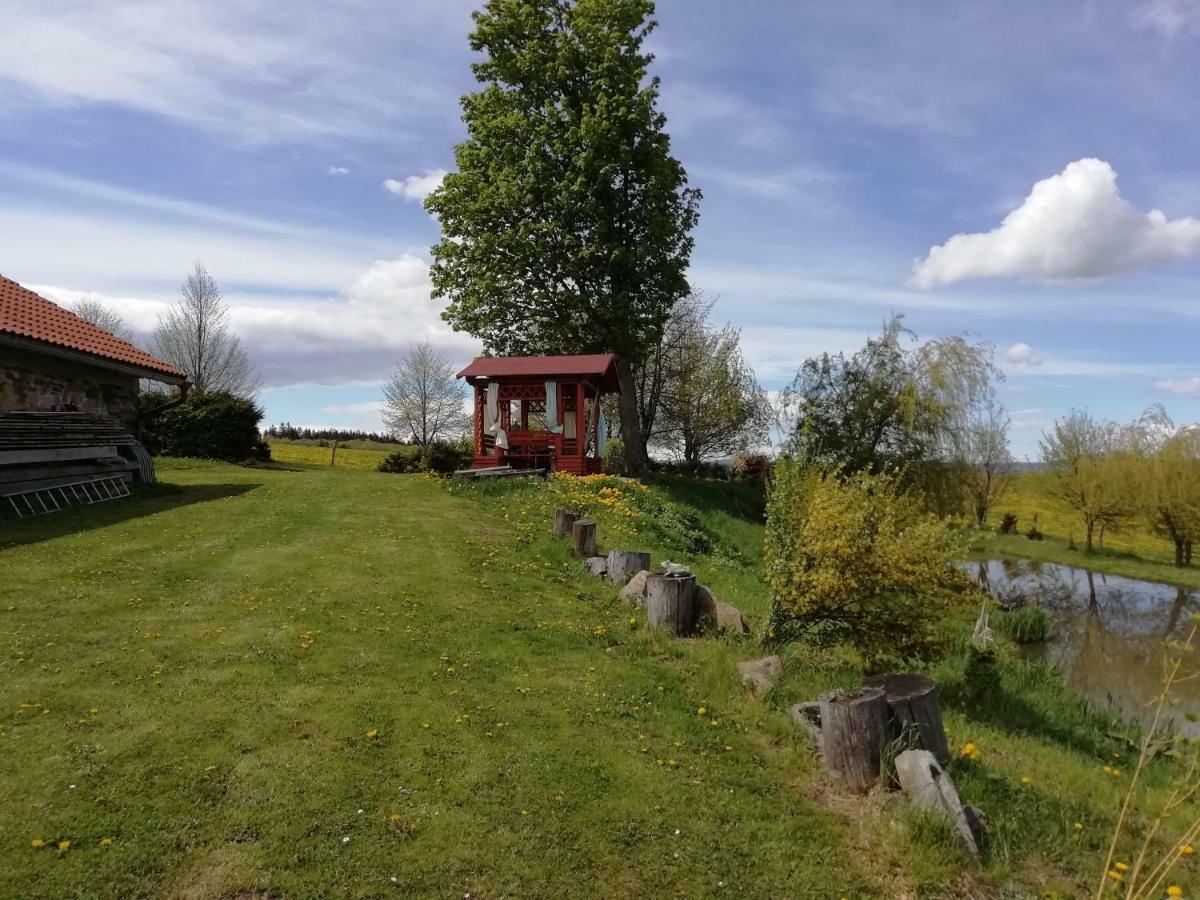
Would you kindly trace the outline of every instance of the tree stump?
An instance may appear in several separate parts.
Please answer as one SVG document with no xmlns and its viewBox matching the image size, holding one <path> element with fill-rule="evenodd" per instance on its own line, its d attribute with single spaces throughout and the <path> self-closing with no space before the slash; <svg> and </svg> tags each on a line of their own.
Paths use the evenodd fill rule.
<svg viewBox="0 0 1200 900">
<path fill-rule="evenodd" d="M 608 554 L 607 577 L 612 585 L 623 586 L 635 575 L 641 571 L 650 569 L 650 553 L 634 551 L 621 551 L 613 550 Z"/>
<path fill-rule="evenodd" d="M 560 538 L 570 536 L 574 522 L 581 518 L 581 514 L 577 511 L 561 508 L 557 508 L 554 513 L 553 526 L 555 536 Z"/>
<path fill-rule="evenodd" d="M 572 540 L 575 553 L 586 558 L 596 556 L 596 523 L 588 520 L 576 520 L 572 526 Z"/>
<path fill-rule="evenodd" d="M 889 740 L 899 741 L 901 749 L 923 749 L 929 751 L 943 765 L 949 764 L 950 754 L 942 721 L 938 689 L 930 679 L 916 674 L 888 674 L 865 679 L 865 685 L 883 689 L 889 709 Z"/>
<path fill-rule="evenodd" d="M 661 627 L 678 636 L 687 636 L 694 632 L 696 621 L 695 590 L 696 584 L 694 576 L 673 577 L 651 572 L 646 580 L 644 603 L 648 626 Z"/>
<path fill-rule="evenodd" d="M 876 687 L 865 687 L 857 691 L 825 693 L 819 698 L 821 730 L 822 753 L 827 769 L 845 782 L 850 789 L 858 793 L 866 793 L 879 777 L 882 753 L 888 738 L 889 709 L 883 689 Z"/>
</svg>

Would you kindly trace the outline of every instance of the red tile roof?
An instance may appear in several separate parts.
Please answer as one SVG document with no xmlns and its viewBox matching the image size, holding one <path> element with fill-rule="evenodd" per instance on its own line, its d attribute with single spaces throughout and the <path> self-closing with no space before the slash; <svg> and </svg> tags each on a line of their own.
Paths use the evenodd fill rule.
<svg viewBox="0 0 1200 900">
<path fill-rule="evenodd" d="M 65 348 L 174 379 L 185 379 L 186 375 L 167 363 L 114 336 L 11 280 L 0 275 L 0 333 Z"/>
<path fill-rule="evenodd" d="M 616 362 L 613 354 L 592 354 L 587 355 L 519 357 L 479 357 L 457 375 L 461 378 L 483 377 L 490 378 L 521 377 L 536 377 L 595 376 L 602 378 L 607 389 L 616 390 Z"/>
</svg>

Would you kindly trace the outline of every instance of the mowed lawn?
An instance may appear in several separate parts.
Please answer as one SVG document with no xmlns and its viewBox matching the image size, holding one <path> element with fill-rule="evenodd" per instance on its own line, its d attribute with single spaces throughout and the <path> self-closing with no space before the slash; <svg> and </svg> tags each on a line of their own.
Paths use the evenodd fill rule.
<svg viewBox="0 0 1200 900">
<path fill-rule="evenodd" d="M 804 796 L 816 767 L 800 743 L 761 732 L 753 700 L 735 710 L 718 708 L 694 685 L 719 682 L 734 697 L 733 665 L 696 676 L 667 641 L 649 636 L 611 588 L 583 575 L 562 544 L 535 557 L 480 505 L 424 477 L 331 470 L 250 469 L 206 463 L 166 463 L 159 468 L 165 486 L 139 499 L 0 527 L 0 895 L 25 898 L 520 897 L 738 896 L 895 897 L 895 871 L 837 814 Z"/>
</svg>

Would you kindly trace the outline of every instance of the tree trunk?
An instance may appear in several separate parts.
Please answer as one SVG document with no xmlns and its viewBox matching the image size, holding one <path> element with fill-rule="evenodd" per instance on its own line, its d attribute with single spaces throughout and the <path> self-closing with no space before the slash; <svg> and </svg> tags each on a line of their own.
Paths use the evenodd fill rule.
<svg viewBox="0 0 1200 900">
<path fill-rule="evenodd" d="M 553 527 L 555 536 L 561 538 L 572 534 L 572 529 L 575 522 L 582 516 L 578 511 L 570 510 L 563 508 L 557 508 L 554 513 Z"/>
<path fill-rule="evenodd" d="M 576 520 L 572 526 L 572 539 L 574 552 L 582 557 L 589 558 L 596 555 L 596 533 L 597 527 L 595 522 L 584 520 Z"/>
<path fill-rule="evenodd" d="M 1181 568 L 1184 564 L 1184 543 L 1182 540 L 1176 539 L 1174 543 L 1175 547 L 1175 565 Z"/>
<path fill-rule="evenodd" d="M 913 674 L 889 674 L 866 679 L 865 686 L 882 688 L 890 711 L 889 740 L 901 740 L 904 749 L 924 749 L 931 753 L 944 765 L 949 764 L 950 754 L 942 722 L 938 690 L 934 682 L 924 676 Z"/>
<path fill-rule="evenodd" d="M 611 584 L 620 586 L 625 585 L 637 572 L 650 569 L 650 554 L 646 552 L 613 550 L 609 552 L 607 560 L 607 576 Z"/>
<path fill-rule="evenodd" d="M 889 707 L 883 690 L 877 687 L 865 687 L 857 691 L 825 693 L 819 698 L 822 741 L 822 753 L 827 769 L 845 782 L 850 789 L 858 793 L 866 793 L 879 777 L 882 753 L 888 736 Z"/>
<path fill-rule="evenodd" d="M 1184 550 L 1184 562 L 1185 566 L 1190 567 L 1192 564 L 1192 540 L 1185 541 Z"/>
<path fill-rule="evenodd" d="M 696 620 L 695 592 L 696 582 L 694 576 L 674 577 L 653 573 L 646 580 L 644 603 L 648 626 L 653 627 L 663 627 L 676 636 L 686 636 L 694 633 Z"/>
<path fill-rule="evenodd" d="M 1089 555 L 1093 552 L 1093 537 L 1095 525 L 1094 521 L 1088 521 L 1087 524 L 1086 536 L 1085 553 Z"/>
<path fill-rule="evenodd" d="M 632 475 L 640 480 L 646 479 L 649 474 L 649 465 L 641 430 L 636 385 L 630 365 L 619 356 L 616 361 L 618 380 L 621 392 L 618 399 L 621 432 L 627 466 Z"/>
</svg>

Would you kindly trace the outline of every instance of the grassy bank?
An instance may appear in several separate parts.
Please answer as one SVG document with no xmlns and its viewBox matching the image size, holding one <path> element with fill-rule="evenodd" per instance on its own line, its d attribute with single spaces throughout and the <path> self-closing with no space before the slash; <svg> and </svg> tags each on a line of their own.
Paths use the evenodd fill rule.
<svg viewBox="0 0 1200 900">
<path fill-rule="evenodd" d="M 669 640 L 645 629 L 639 612 L 618 602 L 612 588 L 583 574 L 565 543 L 549 536 L 547 511 L 563 498 L 538 482 L 450 489 L 423 476 L 176 463 L 160 466 L 165 485 L 128 502 L 0 526 L 0 678 L 7 702 L 0 714 L 0 861 L 6 889 L 24 897 L 613 896 L 965 897 L 1050 889 L 1062 896 L 1086 896 L 1124 783 L 1102 767 L 1129 766 L 1121 725 L 1081 705 L 1048 672 L 1004 658 L 988 683 L 956 653 L 938 668 L 952 742 L 978 744 L 981 757 L 952 766 L 964 796 L 988 812 L 990 841 L 981 870 L 963 863 L 942 831 L 909 814 L 895 793 L 851 798 L 831 783 L 787 717 L 787 705 L 862 678 L 855 659 L 843 650 L 793 646 L 784 650 L 786 677 L 764 703 L 745 696 L 735 662 L 763 653 L 755 640 Z M 761 499 L 750 485 L 665 479 L 651 490 L 567 484 L 601 521 L 601 541 L 681 561 L 761 627 L 768 605 L 760 573 Z"/>
<path fill-rule="evenodd" d="M 1084 554 L 1084 532 L 1077 513 L 1054 495 L 1051 476 L 1041 471 L 1016 475 L 1011 489 L 996 505 L 989 524 L 993 530 L 1005 513 L 1011 512 L 1017 515 L 1020 534 L 1008 536 L 995 534 L 992 530 L 981 534 L 975 549 L 978 556 L 1015 556 L 1093 569 L 1098 572 L 1200 589 L 1200 568 L 1181 568 L 1174 565 L 1173 546 L 1166 540 L 1150 533 L 1140 519 L 1120 531 L 1105 533 L 1103 546 L 1096 545 L 1092 554 Z M 1044 541 L 1033 541 L 1023 536 L 1036 519 L 1038 528 L 1044 535 Z"/>
<path fill-rule="evenodd" d="M 331 446 L 320 446 L 316 441 L 292 441 L 273 438 L 269 439 L 272 461 L 290 466 L 295 465 L 368 471 L 377 471 L 379 465 L 391 452 L 402 451 L 415 452 L 415 448 L 407 448 L 400 445 L 385 445 L 370 441 L 354 441 L 338 445 L 336 450 Z"/>
</svg>

